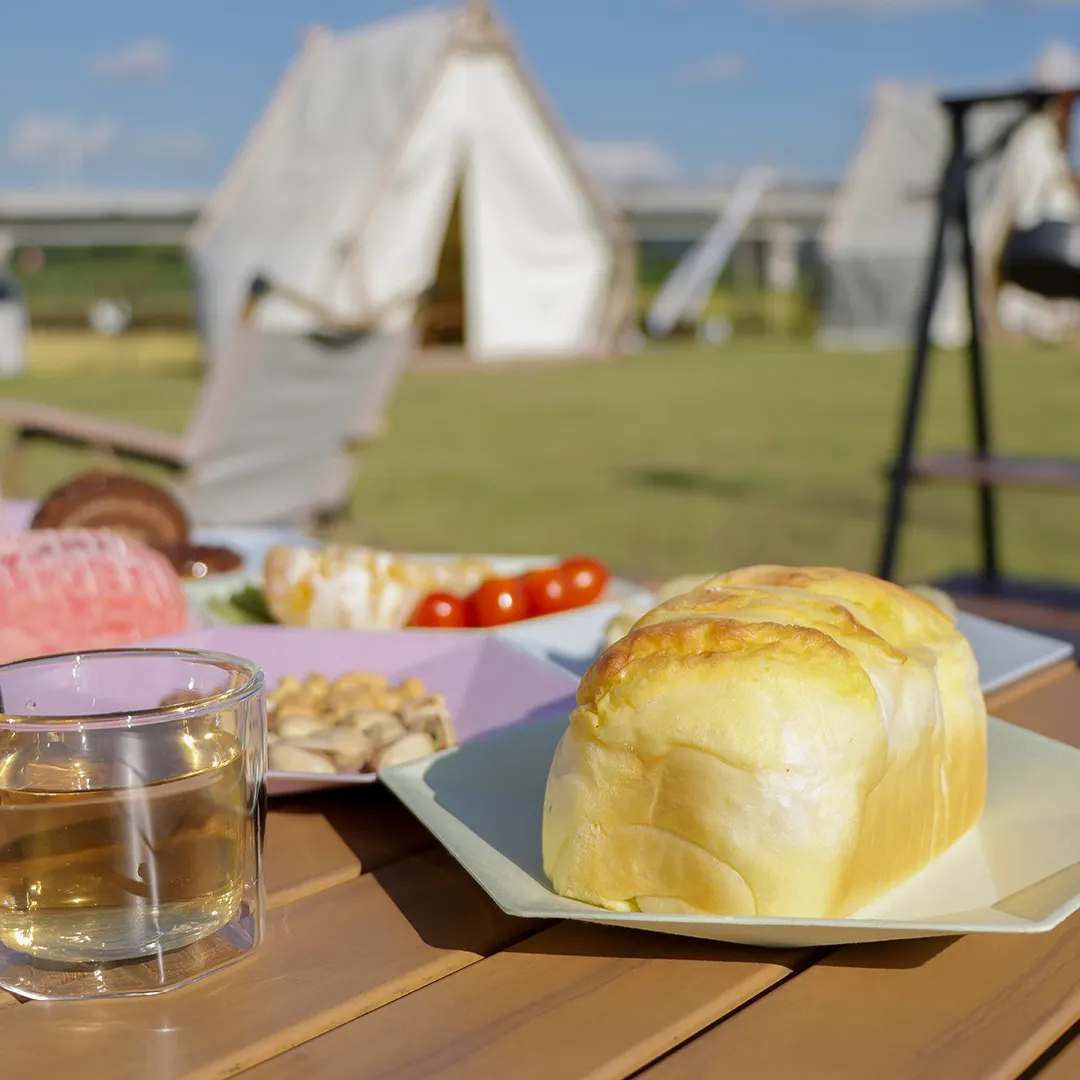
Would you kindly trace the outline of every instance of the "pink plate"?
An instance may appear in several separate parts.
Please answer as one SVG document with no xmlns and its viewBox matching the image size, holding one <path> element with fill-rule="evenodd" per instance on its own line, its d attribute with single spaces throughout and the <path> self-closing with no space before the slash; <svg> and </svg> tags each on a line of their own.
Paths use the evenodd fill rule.
<svg viewBox="0 0 1080 1080">
<path fill-rule="evenodd" d="M 144 643 L 232 653 L 258 663 L 265 672 L 267 690 L 272 689 L 284 674 L 302 678 L 317 671 L 332 680 L 351 671 L 368 671 L 382 674 L 395 683 L 411 676 L 421 679 L 430 691 L 444 694 L 461 743 L 495 731 L 569 712 L 574 706 L 578 678 L 514 645 L 477 630 L 449 634 L 440 630 L 379 631 L 325 630 L 271 626 L 236 626 L 198 629 Z M 275 795 L 374 781 L 375 773 L 325 775 L 269 772 L 268 792 Z"/>
</svg>

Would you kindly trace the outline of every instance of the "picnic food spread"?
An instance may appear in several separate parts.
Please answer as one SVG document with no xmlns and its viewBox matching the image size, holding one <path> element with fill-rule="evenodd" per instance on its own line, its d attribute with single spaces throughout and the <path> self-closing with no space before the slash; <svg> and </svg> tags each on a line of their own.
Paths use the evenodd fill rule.
<svg viewBox="0 0 1080 1080">
<path fill-rule="evenodd" d="M 714 577 L 704 587 L 659 604 L 596 660 L 580 684 L 577 707 L 555 754 L 548 780 L 543 823 L 543 866 L 557 893 L 617 911 L 822 918 L 847 916 L 917 873 L 961 837 L 981 816 L 986 790 L 986 713 L 973 652 L 949 615 L 924 597 L 866 575 L 842 570 L 757 566 Z"/>
<path fill-rule="evenodd" d="M 264 570 L 264 595 L 267 608 L 276 620 L 284 625 L 347 629 L 402 627 L 420 598 L 429 591 L 444 590 L 457 594 L 469 592 L 494 571 L 481 559 L 464 557 L 443 561 L 422 561 L 368 547 L 332 543 L 320 549 L 288 545 L 275 546 L 267 554 Z"/>
<path fill-rule="evenodd" d="M 409 677 L 394 687 L 381 674 L 357 671 L 331 681 L 318 672 L 302 680 L 285 675 L 267 697 L 269 766 L 280 772 L 327 774 L 371 771 L 423 757 L 456 744 L 457 738 L 443 695 L 429 693 L 421 680 Z"/>
<path fill-rule="evenodd" d="M 105 648 L 178 632 L 186 627 L 188 604 L 181 581 L 165 557 L 148 546 L 105 529 L 40 530 L 0 536 L 0 662 L 62 652 Z"/>
<path fill-rule="evenodd" d="M 187 541 L 189 530 L 186 514 L 170 494 L 158 486 L 130 475 L 96 471 L 83 474 L 59 486 L 41 501 L 31 523 L 31 529 L 108 528 L 157 549 L 177 547 Z"/>
<path fill-rule="evenodd" d="M 240 556 L 229 548 L 191 544 L 190 524 L 183 508 L 166 490 L 150 482 L 125 474 L 94 471 L 79 476 L 55 489 L 41 502 L 31 522 L 31 529 L 105 528 L 163 552 L 182 578 L 197 579 L 238 569 L 242 563 Z"/>
<path fill-rule="evenodd" d="M 318 549 L 297 545 L 277 545 L 266 554 L 262 590 L 248 584 L 224 604 L 213 604 L 215 611 L 228 618 L 327 629 L 369 629 L 490 627 L 584 606 L 597 600 L 606 589 L 610 573 L 595 559 L 575 557 L 514 576 L 500 576 L 489 562 L 479 557 L 417 558 L 359 545 L 331 544 Z"/>
</svg>

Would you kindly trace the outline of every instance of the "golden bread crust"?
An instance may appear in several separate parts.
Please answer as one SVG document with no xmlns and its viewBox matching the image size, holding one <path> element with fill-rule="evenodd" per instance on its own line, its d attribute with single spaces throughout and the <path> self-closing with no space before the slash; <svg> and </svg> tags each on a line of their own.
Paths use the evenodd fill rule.
<svg viewBox="0 0 1080 1080">
<path fill-rule="evenodd" d="M 558 893 L 617 910 L 688 911 L 806 917 L 841 917 L 856 910 L 918 871 L 966 832 L 981 814 L 986 785 L 985 714 L 974 656 L 949 615 L 924 598 L 866 575 L 828 568 L 759 566 L 717 576 L 702 587 L 660 603 L 599 657 L 580 682 L 577 707 L 550 768 L 543 824 L 544 867 Z"/>
<path fill-rule="evenodd" d="M 627 679 L 641 665 L 649 665 L 658 660 L 704 662 L 737 653 L 767 649 L 779 655 L 785 653 L 795 655 L 807 651 L 829 654 L 840 664 L 848 659 L 848 652 L 831 637 L 809 627 L 760 622 L 748 623 L 725 619 L 687 617 L 671 622 L 641 620 L 634 630 L 606 650 L 587 670 L 578 688 L 577 701 L 580 706 L 593 705 L 599 696 L 609 693 Z"/>
</svg>

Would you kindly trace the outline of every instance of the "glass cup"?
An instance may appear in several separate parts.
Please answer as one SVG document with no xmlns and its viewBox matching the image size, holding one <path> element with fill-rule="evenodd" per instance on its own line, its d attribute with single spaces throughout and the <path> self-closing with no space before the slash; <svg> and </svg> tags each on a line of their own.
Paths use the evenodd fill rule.
<svg viewBox="0 0 1080 1080">
<path fill-rule="evenodd" d="M 48 657 L 0 665 L 0 986 L 27 998 L 52 999 L 156 993 L 182 985 L 242 958 L 259 945 L 263 930 L 261 851 L 265 804 L 265 717 L 262 670 L 248 661 L 228 655 L 172 649 L 130 648 Z"/>
</svg>

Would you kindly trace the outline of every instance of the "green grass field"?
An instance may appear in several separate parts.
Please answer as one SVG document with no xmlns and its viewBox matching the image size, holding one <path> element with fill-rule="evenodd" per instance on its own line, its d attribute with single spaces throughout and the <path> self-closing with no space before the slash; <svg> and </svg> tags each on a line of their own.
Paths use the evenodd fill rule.
<svg viewBox="0 0 1080 1080">
<path fill-rule="evenodd" d="M 629 576 L 653 577 L 688 570 L 715 570 L 755 561 L 834 563 L 869 570 L 875 558 L 884 488 L 879 470 L 893 449 L 905 365 L 902 357 L 823 355 L 808 345 L 748 340 L 725 349 L 669 348 L 606 364 L 461 371 L 415 370 L 406 375 L 391 410 L 388 434 L 360 463 L 348 536 L 401 549 L 595 553 Z M 135 337 L 110 362 L 81 363 L 74 339 L 68 341 L 69 362 L 47 363 L 39 348 L 33 375 L 0 386 L 0 393 L 78 408 L 181 431 L 200 387 L 188 340 L 141 342 Z M 996 351 L 990 371 L 998 445 L 1017 452 L 1080 455 L 1080 362 L 1066 350 Z M 1068 495 L 1008 493 L 1003 497 L 1004 555 L 1010 571 L 1080 581 L 1080 499 Z M 973 495 L 965 488 L 934 487 L 916 491 L 903 550 L 903 577 L 916 580 L 973 564 Z M 962 446 L 968 422 L 960 359 L 946 356 L 935 367 L 924 447 Z M 33 449 L 21 494 L 37 496 L 87 463 L 67 450 Z"/>
</svg>

